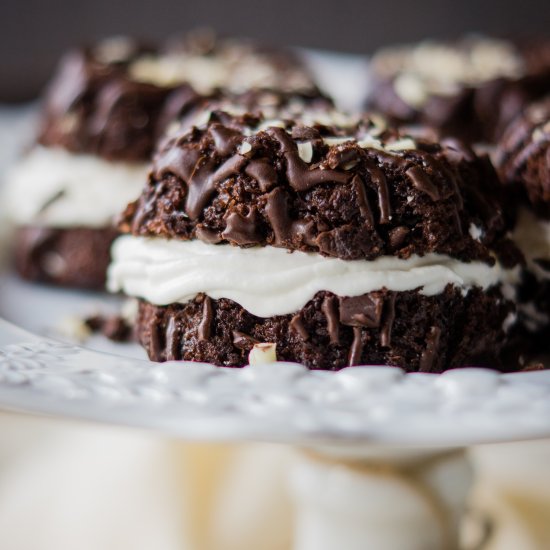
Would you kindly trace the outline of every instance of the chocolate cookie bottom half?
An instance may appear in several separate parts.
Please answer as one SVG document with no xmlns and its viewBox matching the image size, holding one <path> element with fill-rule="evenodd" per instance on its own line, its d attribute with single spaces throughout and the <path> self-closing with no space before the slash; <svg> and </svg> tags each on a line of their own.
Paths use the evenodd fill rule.
<svg viewBox="0 0 550 550">
<path fill-rule="evenodd" d="M 297 313 L 264 318 L 255 316 L 233 301 L 223 298 L 215 300 L 203 294 L 184 304 L 157 306 L 141 300 L 136 328 L 138 338 L 153 361 L 180 360 L 207 362 L 225 366 L 242 366 L 247 364 L 249 352 L 256 343 L 276 343 L 277 360 L 298 362 L 312 369 L 335 370 L 352 365 L 391 365 L 403 367 L 406 371 L 439 372 L 461 366 L 483 366 L 501 369 L 500 355 L 505 346 L 508 320 L 513 317 L 513 307 L 495 287 L 486 291 L 474 286 L 466 295 L 458 288 L 448 284 L 442 293 L 429 297 L 416 290 L 400 292 L 381 290 L 354 297 L 339 297 L 330 292 L 320 291 Z"/>
<path fill-rule="evenodd" d="M 21 276 L 28 280 L 63 286 L 90 289 L 101 289 L 105 288 L 106 273 L 110 257 L 110 246 L 118 234 L 114 228 L 88 228 L 82 227 L 56 228 L 25 226 L 16 230 L 14 257 L 16 269 Z"/>
</svg>

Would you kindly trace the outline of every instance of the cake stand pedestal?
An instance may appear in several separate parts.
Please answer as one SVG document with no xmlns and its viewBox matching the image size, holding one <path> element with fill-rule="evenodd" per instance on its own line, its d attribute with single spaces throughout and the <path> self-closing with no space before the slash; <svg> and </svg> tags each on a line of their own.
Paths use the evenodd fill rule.
<svg viewBox="0 0 550 550">
<path fill-rule="evenodd" d="M 459 528 L 472 478 L 471 469 L 462 451 L 408 453 L 404 450 L 395 449 L 381 455 L 355 459 L 339 459 L 326 454 L 307 452 L 299 457 L 291 474 L 291 490 L 296 505 L 294 550 L 332 550 L 339 547 L 348 550 L 383 549 L 400 550 L 459 550 Z"/>
<path fill-rule="evenodd" d="M 458 530 L 472 476 L 461 449 L 480 443 L 512 441 L 550 437 L 550 371 L 528 372 L 507 375 L 484 369 L 459 369 L 439 375 L 409 374 L 392 367 L 354 367 L 335 372 L 310 371 L 300 365 L 282 362 L 237 369 L 221 368 L 205 364 L 176 362 L 157 364 L 116 353 L 103 353 L 38 336 L 0 319 L 0 408 L 149 429 L 178 438 L 216 442 L 268 441 L 282 443 L 301 449 L 290 476 L 290 486 L 296 505 L 295 550 L 373 549 L 378 550 L 453 550 L 459 547 Z"/>
</svg>

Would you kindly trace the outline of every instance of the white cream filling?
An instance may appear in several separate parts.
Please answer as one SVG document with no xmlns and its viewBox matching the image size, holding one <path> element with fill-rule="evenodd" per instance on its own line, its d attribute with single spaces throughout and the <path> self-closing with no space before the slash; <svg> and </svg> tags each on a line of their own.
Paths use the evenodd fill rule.
<svg viewBox="0 0 550 550">
<path fill-rule="evenodd" d="M 441 293 L 448 283 L 458 287 L 466 294 L 473 285 L 485 289 L 497 284 L 517 281 L 519 270 L 505 270 L 497 262 L 493 267 L 481 262 L 463 262 L 444 255 L 431 254 L 403 259 L 387 256 L 371 261 L 345 261 L 312 253 L 296 252 L 290 253 L 284 249 L 272 247 L 241 248 L 229 245 L 210 245 L 197 240 L 187 241 L 129 236 L 123 236 L 115 241 L 112 250 L 113 260 L 108 272 L 108 289 L 112 292 L 121 291 L 130 296 L 142 298 L 156 305 L 187 302 L 202 292 L 214 299 L 225 298 L 231 299 L 253 314 L 262 317 L 292 313 L 303 307 L 318 291 L 325 290 L 341 296 L 356 296 L 384 288 L 394 291 L 420 290 L 423 295 L 435 295 Z"/>
<path fill-rule="evenodd" d="M 92 155 L 74 154 L 60 148 L 50 148 L 37 146 L 7 173 L 4 199 L 10 220 L 19 225 L 30 224 L 54 227 L 103 227 L 112 223 L 113 218 L 121 212 L 127 204 L 137 198 L 145 184 L 149 165 L 145 163 L 110 162 Z"/>
</svg>

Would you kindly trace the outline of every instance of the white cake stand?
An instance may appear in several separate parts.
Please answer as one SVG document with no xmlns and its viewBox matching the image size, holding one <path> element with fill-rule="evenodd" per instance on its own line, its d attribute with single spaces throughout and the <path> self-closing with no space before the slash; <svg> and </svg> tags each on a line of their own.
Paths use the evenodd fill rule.
<svg viewBox="0 0 550 550">
<path fill-rule="evenodd" d="M 295 503 L 295 550 L 452 550 L 459 547 L 458 530 L 472 476 L 463 450 L 474 444 L 550 437 L 550 370 L 506 375 L 483 369 L 453 370 L 442 375 L 408 374 L 391 367 L 355 367 L 336 372 L 312 372 L 297 364 L 281 363 L 237 369 L 218 368 L 207 364 L 177 363 L 154 364 L 146 361 L 142 350 L 134 346 L 112 344 L 94 337 L 81 346 L 66 341 L 68 319 L 116 307 L 112 299 L 102 296 L 49 289 L 22 283 L 6 271 L 0 274 L 0 409 L 144 428 L 179 438 L 208 441 L 272 441 L 294 446 L 301 451 L 289 479 Z M 359 105 L 366 83 L 363 60 L 310 52 L 311 62 L 343 105 Z M 0 126 L 1 152 L 9 152 L 15 136 L 28 132 L 28 116 L 0 114 L 5 124 Z M 9 158 L 0 158 L 1 167 Z"/>
<path fill-rule="evenodd" d="M 0 279 L 0 369 L 0 405 L 2 409 L 145 428 L 180 438 L 209 441 L 273 441 L 295 446 L 301 451 L 289 479 L 296 506 L 295 550 L 363 549 L 420 550 L 459 548 L 458 530 L 472 476 L 462 450 L 478 443 L 550 437 L 550 370 L 503 375 L 484 369 L 460 369 L 440 375 L 406 374 L 394 367 L 355 367 L 336 372 L 313 372 L 291 362 L 233 369 L 193 363 L 151 363 L 141 358 L 142 351 L 134 347 L 107 343 L 101 339 L 91 340 L 86 348 L 36 334 L 56 331 L 68 315 L 84 314 L 100 307 L 113 307 L 100 296 L 64 292 L 21 283 L 6 273 Z M 34 331 L 23 330 L 5 317 Z"/>
</svg>

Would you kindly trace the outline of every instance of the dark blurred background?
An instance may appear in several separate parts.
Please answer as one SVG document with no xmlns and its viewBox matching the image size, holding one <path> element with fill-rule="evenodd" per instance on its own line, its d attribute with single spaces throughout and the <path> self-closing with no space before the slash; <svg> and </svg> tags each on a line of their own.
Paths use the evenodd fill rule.
<svg viewBox="0 0 550 550">
<path fill-rule="evenodd" d="M 426 37 L 451 37 L 467 32 L 478 31 L 503 35 L 548 35 L 550 24 L 550 0 L 427 0 L 423 1 L 399 0 L 318 0 L 314 2 L 295 0 L 251 0 L 232 1 L 196 0 L 191 2 L 182 0 L 120 0 L 0 0 L 0 101 L 24 101 L 36 96 L 60 54 L 68 47 L 109 35 L 125 33 L 155 39 L 200 26 L 209 26 L 223 33 L 253 37 L 274 45 L 289 45 L 361 53 L 365 54 L 384 44 L 414 40 Z"/>
</svg>

